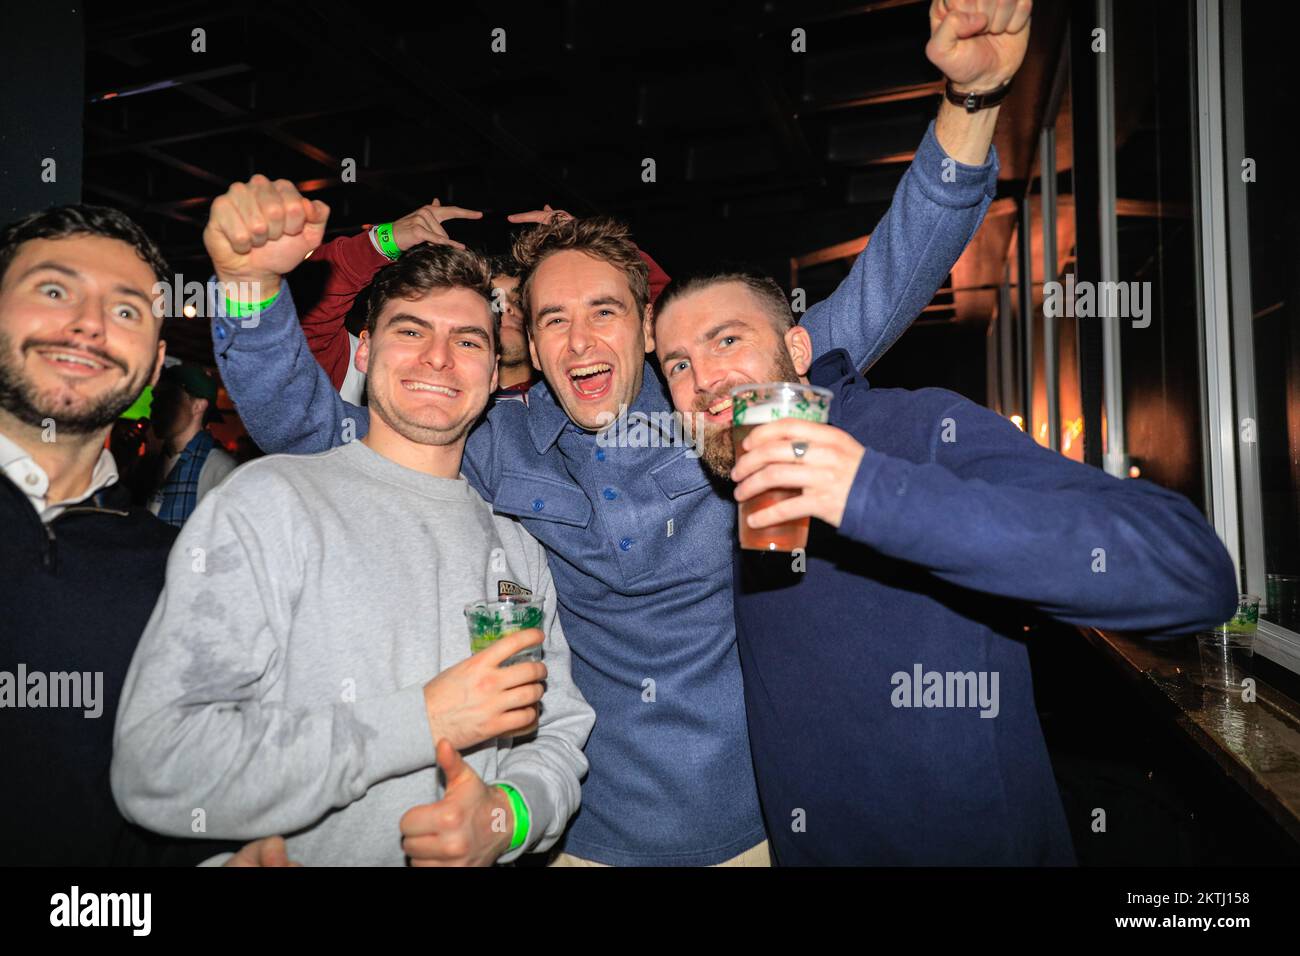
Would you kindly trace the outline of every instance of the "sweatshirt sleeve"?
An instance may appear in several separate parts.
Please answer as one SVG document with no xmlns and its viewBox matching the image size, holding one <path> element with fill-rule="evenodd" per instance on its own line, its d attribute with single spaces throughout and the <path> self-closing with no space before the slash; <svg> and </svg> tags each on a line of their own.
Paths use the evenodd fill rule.
<svg viewBox="0 0 1300 956">
<path fill-rule="evenodd" d="M 316 453 L 366 435 L 370 418 L 367 409 L 344 401 L 312 354 L 299 322 L 290 289 L 283 282 L 277 299 L 260 313 L 245 317 L 226 316 L 218 306 L 222 297 L 213 277 L 208 287 L 214 353 L 220 376 L 250 436 L 265 453 Z"/>
<path fill-rule="evenodd" d="M 379 270 L 389 263 L 388 258 L 374 248 L 368 231 L 356 235 L 337 238 L 320 246 L 311 257 L 311 262 L 324 262 L 327 272 L 324 288 L 319 301 L 302 316 L 301 324 L 311 352 L 328 375 L 335 389 L 341 388 L 347 375 L 351 353 L 351 343 L 345 324 L 346 317 L 359 293 L 366 288 Z"/>
<path fill-rule="evenodd" d="M 808 330 L 817 357 L 841 347 L 847 351 L 857 370 L 869 366 L 896 341 L 934 297 L 979 226 L 995 194 L 999 167 L 996 152 L 991 148 L 985 164 L 973 167 L 949 158 L 935 136 L 932 122 L 897 188 L 890 205 L 846 277 L 831 296 L 809 308 L 800 324 Z"/>
<path fill-rule="evenodd" d="M 938 578 L 974 591 L 1021 600 L 1066 623 L 1153 634 L 1185 634 L 1228 619 L 1236 602 L 1236 574 L 1228 553 L 1206 520 L 1186 498 L 1143 480 L 1121 480 L 1044 448 L 991 411 L 962 398 L 929 420 L 931 460 L 921 464 L 867 449 L 849 495 L 839 532 L 884 554 L 926 568 Z"/>
<path fill-rule="evenodd" d="M 529 811 L 529 830 L 523 844 L 497 861 L 506 864 L 526 852 L 546 851 L 559 839 L 580 803 L 581 781 L 589 766 L 582 751 L 596 716 L 571 678 L 570 652 L 559 621 L 556 594 L 541 546 L 534 541 L 541 567 L 541 578 L 546 620 L 544 659 L 548 674 L 538 731 L 525 741 L 514 741 L 499 764 L 497 779 L 491 783 L 508 783 L 518 791 Z"/>
<path fill-rule="evenodd" d="M 289 707 L 279 702 L 287 638 L 310 547 L 274 521 L 265 507 L 253 515 L 241 501 L 270 501 L 293 490 L 250 481 L 246 470 L 205 497 L 183 528 L 168 560 L 165 586 L 130 664 L 116 718 L 111 783 L 116 803 L 126 820 L 170 836 L 193 836 L 199 820 L 207 837 L 243 840 L 296 831 L 363 796 L 377 782 L 430 766 L 435 761 L 420 684 L 352 703 L 322 701 L 317 707 Z"/>
</svg>

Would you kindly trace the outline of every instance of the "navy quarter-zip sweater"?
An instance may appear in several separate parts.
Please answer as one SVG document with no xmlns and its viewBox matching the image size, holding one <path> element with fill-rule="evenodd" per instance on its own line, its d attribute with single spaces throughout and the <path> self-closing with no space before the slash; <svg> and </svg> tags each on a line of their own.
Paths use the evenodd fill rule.
<svg viewBox="0 0 1300 956">
<path fill-rule="evenodd" d="M 1190 632 L 1228 618 L 1236 602 L 1236 577 L 1230 557 L 1205 519 L 1185 498 L 1142 480 L 1120 480 L 1043 448 L 1003 418 L 945 389 L 871 389 L 840 350 L 816 360 L 809 381 L 834 390 L 830 421 L 867 447 L 838 530 L 812 520 L 804 572 L 789 556 L 737 550 L 735 607 L 750 740 L 762 807 L 776 861 L 783 865 L 1069 865 L 1075 858 L 1036 712 L 1022 626 L 1042 614 L 1075 625 L 1162 634 Z"/>
<path fill-rule="evenodd" d="M 102 673 L 102 711 L 93 718 L 77 707 L 0 707 L 0 739 L 3 743 L 4 786 L 0 788 L 0 865 L 102 866 L 107 865 L 193 865 L 221 851 L 237 849 L 236 843 L 165 838 L 126 823 L 116 808 L 109 783 L 113 731 L 121 688 L 137 644 L 162 590 L 165 563 L 177 531 L 142 508 L 131 508 L 124 487 L 112 486 L 44 524 L 23 491 L 0 472 L 0 670 L 12 675 L 60 673 Z"/>
</svg>

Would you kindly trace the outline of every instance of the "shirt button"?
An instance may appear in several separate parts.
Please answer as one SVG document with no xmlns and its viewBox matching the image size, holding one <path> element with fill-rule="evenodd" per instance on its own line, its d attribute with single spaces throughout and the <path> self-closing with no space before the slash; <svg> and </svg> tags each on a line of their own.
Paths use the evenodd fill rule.
<svg viewBox="0 0 1300 956">
<path fill-rule="evenodd" d="M 596 460 L 601 461 L 605 461 L 606 455 L 604 449 L 598 448 L 595 453 Z"/>
<path fill-rule="evenodd" d="M 543 499 L 537 498 L 532 503 L 532 510 L 535 512 L 539 512 L 543 509 L 544 505 Z"/>
<path fill-rule="evenodd" d="M 604 499 L 612 501 L 615 500 L 618 496 L 615 490 L 611 488 L 605 488 L 603 492 Z"/>
<path fill-rule="evenodd" d="M 25 477 L 25 482 L 29 485 L 35 485 L 40 481 L 37 475 L 30 473 Z"/>
<path fill-rule="evenodd" d="M 624 538 L 619 542 L 619 546 L 622 551 L 626 552 L 630 550 L 633 544 L 633 539 L 629 538 Z"/>
</svg>

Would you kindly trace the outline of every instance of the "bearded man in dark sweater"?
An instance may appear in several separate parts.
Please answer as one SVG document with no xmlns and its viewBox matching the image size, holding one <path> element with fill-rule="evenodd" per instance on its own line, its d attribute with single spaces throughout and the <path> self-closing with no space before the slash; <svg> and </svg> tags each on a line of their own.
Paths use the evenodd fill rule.
<svg viewBox="0 0 1300 956">
<path fill-rule="evenodd" d="M 113 728 L 121 687 L 135 647 L 160 593 L 175 529 L 130 503 L 105 442 L 114 422 L 159 375 L 166 345 L 160 339 L 162 317 L 154 310 L 154 282 L 166 282 L 167 268 L 157 247 L 133 221 L 116 210 L 84 205 L 53 208 L 0 229 L 0 528 L 0 739 L 4 739 L 7 785 L 0 789 L 0 865 L 193 865 L 230 846 L 209 841 L 167 839 L 129 825 L 116 810 L 109 783 Z M 286 863 L 283 840 L 272 838 L 245 846 L 231 862 L 244 865 Z"/>
</svg>

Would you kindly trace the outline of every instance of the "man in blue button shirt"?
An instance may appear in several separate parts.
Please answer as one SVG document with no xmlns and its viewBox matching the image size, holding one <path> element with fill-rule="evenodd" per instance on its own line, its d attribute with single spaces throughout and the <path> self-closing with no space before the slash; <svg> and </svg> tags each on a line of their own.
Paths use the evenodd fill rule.
<svg viewBox="0 0 1300 956">
<path fill-rule="evenodd" d="M 724 273 L 671 282 L 655 305 L 657 356 L 678 410 L 706 409 L 704 460 L 742 502 L 775 488 L 800 493 L 747 516 L 751 528 L 812 517 L 807 548 L 795 554 L 736 550 L 735 611 L 749 731 L 759 792 L 775 857 L 780 864 L 881 865 L 1048 865 L 1074 862 L 1069 834 L 1035 709 L 1023 625 L 1044 618 L 1107 629 L 1171 634 L 1195 631 L 1230 617 L 1237 597 L 1233 563 L 1206 520 L 1185 498 L 1145 481 L 1117 479 L 1039 446 L 1009 422 L 949 390 L 870 389 L 841 349 L 814 359 L 815 341 L 793 320 L 781 288 L 769 278 Z M 731 446 L 731 388 L 771 380 L 809 383 L 832 390 L 829 425 L 789 419 L 757 426 L 739 449 Z"/>
<path fill-rule="evenodd" d="M 625 228 L 607 220 L 550 222 L 522 238 L 523 300 L 529 316 L 532 357 L 546 379 L 530 390 L 528 403 L 498 403 L 468 439 L 462 473 L 498 512 L 517 516 L 546 547 L 573 656 L 573 678 L 598 715 L 585 752 L 590 765 L 580 810 L 567 837 L 565 862 L 629 865 L 767 864 L 767 849 L 748 743 L 732 604 L 730 539 L 734 536 L 734 504 L 717 493 L 695 450 L 663 431 L 672 402 L 644 353 L 651 349 L 646 271 Z M 819 353 L 841 347 L 861 366 L 877 358 L 926 306 L 978 226 L 996 190 L 997 164 L 991 145 L 997 107 L 970 112 L 945 101 L 867 247 L 831 298 L 810 308 L 803 323 Z M 252 437 L 267 451 L 316 452 L 365 435 L 368 412 L 342 401 L 307 349 L 288 290 L 258 315 L 212 321 L 217 365 Z M 948 76 L 955 94 L 1002 92 L 1023 59 L 1028 36 L 1028 0 L 973 0 L 957 12 L 934 0 L 927 56 Z M 301 202 L 291 184 L 257 179 L 231 188 L 231 201 L 251 211 L 264 199 L 265 227 L 251 234 L 239 262 L 217 266 L 217 279 L 227 291 L 249 282 L 277 289 L 281 278 L 318 243 L 323 222 L 297 237 L 283 233 L 283 203 Z"/>
</svg>

